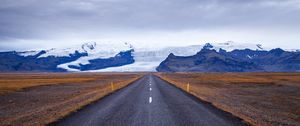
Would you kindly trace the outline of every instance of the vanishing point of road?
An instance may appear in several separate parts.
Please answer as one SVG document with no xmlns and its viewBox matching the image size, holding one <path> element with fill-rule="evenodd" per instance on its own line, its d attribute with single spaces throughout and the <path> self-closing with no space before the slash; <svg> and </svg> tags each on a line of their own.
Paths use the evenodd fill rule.
<svg viewBox="0 0 300 126">
<path fill-rule="evenodd" d="M 148 74 L 135 82 L 126 87 L 111 94 L 71 115 L 51 125 L 66 126 L 240 126 L 247 125 L 240 120 L 240 119 L 218 109 L 209 104 L 202 101 L 173 86 L 167 82 L 152 74 Z"/>
</svg>

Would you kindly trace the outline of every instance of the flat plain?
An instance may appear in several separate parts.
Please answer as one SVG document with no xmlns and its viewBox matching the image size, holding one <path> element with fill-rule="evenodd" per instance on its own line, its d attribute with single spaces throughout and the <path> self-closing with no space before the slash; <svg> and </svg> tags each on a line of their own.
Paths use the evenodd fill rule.
<svg viewBox="0 0 300 126">
<path fill-rule="evenodd" d="M 43 125 L 48 124 L 64 117 L 91 103 L 116 90 L 126 86 L 141 77 L 144 74 L 128 73 L 1 73 L 0 78 L 0 125 Z"/>
<path fill-rule="evenodd" d="M 228 112 L 243 119 L 253 125 L 260 125 L 264 126 L 275 125 L 300 125 L 300 73 L 156 73 L 156 75 L 182 89 L 205 101 L 210 103 L 216 107 Z M 189 90 L 187 89 L 189 83 Z"/>
<path fill-rule="evenodd" d="M 126 86 L 137 80 L 147 73 L 0 73 L 0 125 L 45 125 L 65 118 L 88 105 L 94 104 L 97 101 L 101 101 L 103 97 L 121 88 L 126 87 L 122 92 L 128 92 L 131 88 L 127 88 Z M 219 109 L 230 113 L 234 116 L 242 119 L 252 125 L 268 126 L 271 125 L 300 125 L 300 73 L 155 73 L 153 74 L 169 82 L 175 86 L 195 96 L 201 100 L 209 103 Z M 155 105 L 155 100 L 161 100 L 163 95 L 154 95 L 162 93 L 166 95 L 166 92 L 173 93 L 174 89 L 167 91 L 157 88 L 164 85 L 169 87 L 160 80 L 158 84 L 153 81 L 154 103 L 151 105 Z M 133 90 L 130 95 L 141 97 L 144 92 L 141 87 L 145 87 L 146 81 L 131 86 Z M 178 101 L 172 105 L 178 104 L 188 99 L 166 99 L 160 102 L 161 103 L 171 100 L 172 101 Z M 117 94 L 123 94 L 119 92 L 110 97 L 124 97 Z M 181 103 L 185 106 L 192 103 Z M 127 101 L 129 98 L 116 102 Z M 145 100 L 147 98 L 141 98 L 141 101 Z M 133 92 L 142 92 L 141 94 Z"/>
</svg>

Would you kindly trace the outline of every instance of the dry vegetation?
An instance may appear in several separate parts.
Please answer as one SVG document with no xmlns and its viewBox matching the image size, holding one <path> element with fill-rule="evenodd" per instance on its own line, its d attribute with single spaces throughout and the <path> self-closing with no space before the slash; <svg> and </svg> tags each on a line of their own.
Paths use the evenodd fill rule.
<svg viewBox="0 0 300 126">
<path fill-rule="evenodd" d="M 114 91 L 127 85 L 141 77 L 141 74 L 129 73 L 91 73 L 75 74 L 57 73 L 53 73 L 17 74 L 9 73 L 11 74 L 0 74 L 0 125 L 45 125 L 63 117 L 100 98 L 112 92 L 111 82 L 113 82 Z"/>
<path fill-rule="evenodd" d="M 300 73 L 177 73 L 173 74 L 165 73 L 158 73 L 157 75 L 183 89 L 186 91 L 187 83 L 190 83 L 190 93 L 203 100 L 211 103 L 217 107 L 240 117 L 251 124 L 256 125 L 268 126 L 271 125 L 300 125 Z"/>
</svg>

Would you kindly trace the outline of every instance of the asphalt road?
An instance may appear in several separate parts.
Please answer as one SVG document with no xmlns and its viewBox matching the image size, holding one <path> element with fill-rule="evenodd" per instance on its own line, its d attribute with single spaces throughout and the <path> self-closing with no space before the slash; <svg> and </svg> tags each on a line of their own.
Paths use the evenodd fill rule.
<svg viewBox="0 0 300 126">
<path fill-rule="evenodd" d="M 66 126 L 238 126 L 245 125 L 241 120 L 227 113 L 215 108 L 209 104 L 199 100 L 196 98 L 169 84 L 156 76 L 149 74 L 125 88 L 118 91 L 90 105 L 58 122 L 51 125 Z"/>
</svg>

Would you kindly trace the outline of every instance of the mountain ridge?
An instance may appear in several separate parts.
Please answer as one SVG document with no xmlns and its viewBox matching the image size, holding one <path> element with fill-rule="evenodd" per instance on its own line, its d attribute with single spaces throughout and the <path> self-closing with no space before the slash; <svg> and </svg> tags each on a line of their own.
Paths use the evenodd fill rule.
<svg viewBox="0 0 300 126">
<path fill-rule="evenodd" d="M 260 44 L 256 44 L 238 43 L 229 41 L 224 43 L 208 43 L 201 45 L 196 45 L 177 47 L 175 46 L 159 48 L 143 48 L 137 47 L 127 42 L 121 43 L 117 43 L 103 42 L 105 43 L 90 42 L 65 48 L 54 48 L 47 50 L 25 51 L 18 52 L 14 51 L 6 52 L 0 52 L 1 63 L 0 64 L 0 71 L 47 71 L 62 72 L 66 71 L 73 72 L 79 72 L 83 71 L 92 72 L 111 72 L 149 71 L 156 71 L 160 64 L 172 54 L 175 56 L 184 56 L 186 57 L 194 55 L 201 51 L 201 49 L 213 50 L 217 53 L 229 57 L 229 55 L 237 55 L 233 58 L 237 58 L 241 60 L 248 60 L 262 55 L 259 54 L 265 54 L 270 51 L 275 54 L 279 55 L 285 52 L 297 52 L 297 50 L 290 51 L 284 50 L 272 50 L 264 47 Z M 290 59 L 287 61 L 291 62 L 294 61 Z M 48 62 L 48 64 L 42 63 L 44 62 Z M 125 55 L 119 55 L 121 54 L 127 54 Z M 280 57 L 284 59 L 284 56 Z M 293 56 L 297 59 L 297 56 Z"/>
<path fill-rule="evenodd" d="M 185 57 L 177 56 L 171 54 L 158 66 L 156 70 L 160 72 L 300 72 L 300 52 L 291 52 L 285 51 L 279 48 L 273 49 L 269 51 L 263 50 L 252 50 L 248 49 L 240 50 L 237 49 L 232 51 L 227 52 L 226 50 L 222 50 L 216 51 L 210 44 L 206 44 L 197 54 L 190 56 Z"/>
</svg>

